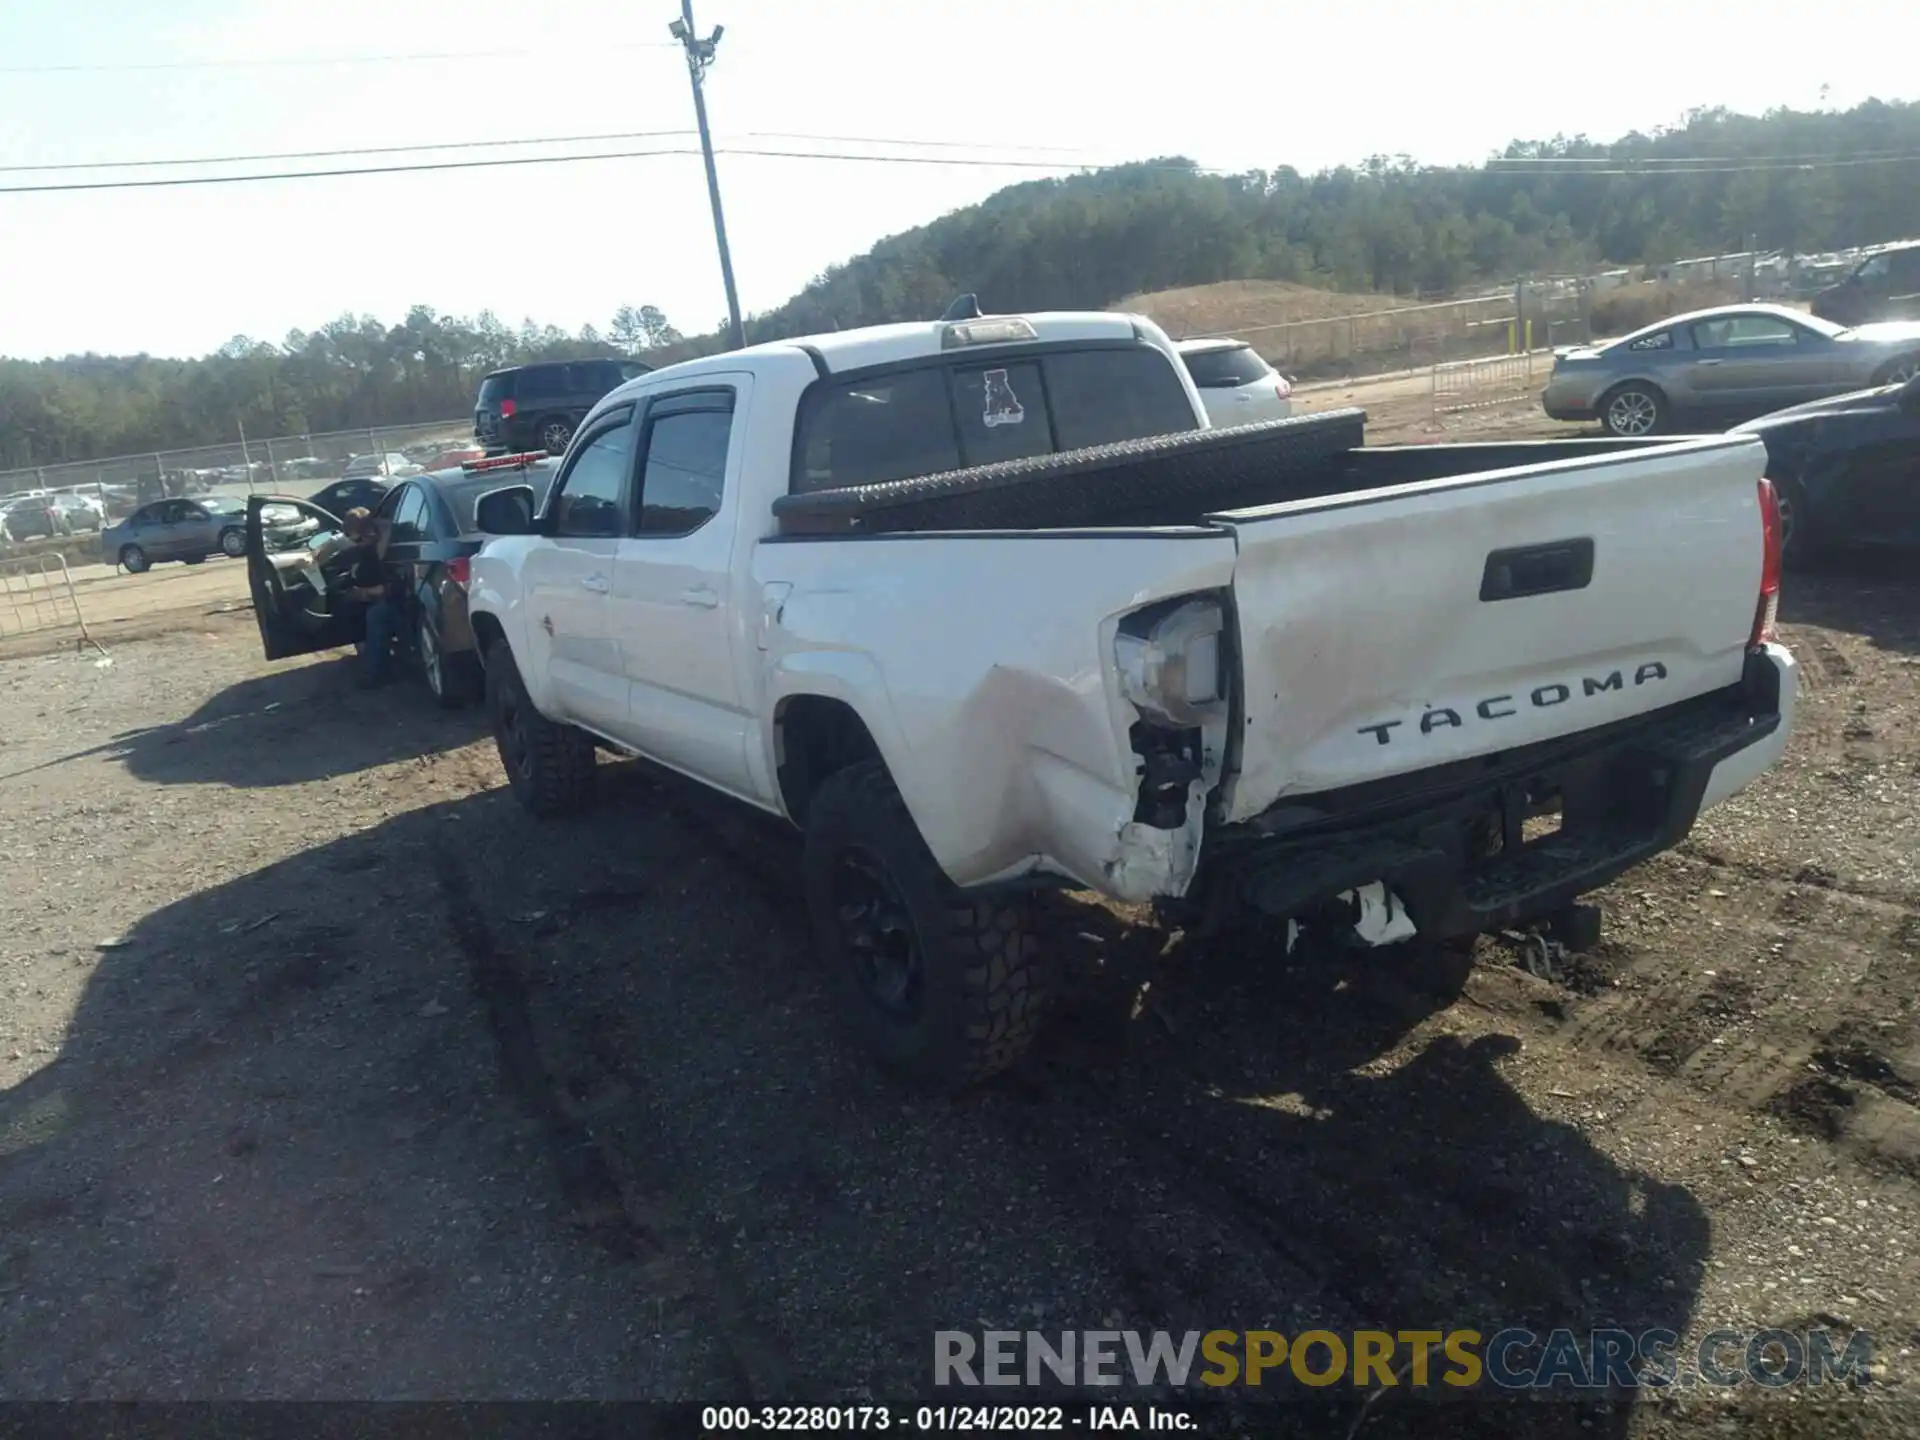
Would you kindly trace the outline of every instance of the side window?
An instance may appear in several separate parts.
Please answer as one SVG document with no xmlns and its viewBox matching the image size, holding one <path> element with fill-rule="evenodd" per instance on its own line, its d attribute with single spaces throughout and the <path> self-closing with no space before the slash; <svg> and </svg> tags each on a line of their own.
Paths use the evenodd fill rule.
<svg viewBox="0 0 1920 1440">
<path fill-rule="evenodd" d="M 427 498 L 419 486 L 410 485 L 402 487 L 402 493 L 392 512 L 393 522 L 390 539 L 394 542 L 420 542 L 429 538 L 427 531 Z"/>
<path fill-rule="evenodd" d="M 177 520 L 183 522 L 205 521 L 211 518 L 210 513 L 197 503 L 186 501 L 177 502 L 178 508 Z"/>
<path fill-rule="evenodd" d="M 553 398 L 562 393 L 565 381 L 564 367 L 555 365 L 530 366 L 518 373 L 516 391 L 523 402 L 533 402 Z"/>
<path fill-rule="evenodd" d="M 1697 323 L 1692 327 L 1695 346 L 1702 349 L 1792 346 L 1798 342 L 1799 330 L 1786 321 L 1769 316 L 1753 315 L 1738 315 Z"/>
<path fill-rule="evenodd" d="M 143 526 L 164 523 L 164 505 L 148 505 L 137 510 L 129 519 L 129 523 L 136 526 Z"/>
<path fill-rule="evenodd" d="M 574 537 L 617 537 L 621 532 L 623 501 L 632 466 L 633 410 L 623 408 L 614 422 L 598 428 L 586 443 L 575 447 L 567 471 L 559 477 L 553 529 L 556 535 Z"/>
<path fill-rule="evenodd" d="M 1852 278 L 1863 284 L 1870 284 L 1884 280 L 1888 276 L 1890 267 L 1889 257 L 1884 253 L 1870 258 L 1862 263 L 1856 270 Z"/>
<path fill-rule="evenodd" d="M 733 416 L 732 395 L 708 391 L 699 395 L 656 400 L 650 410 L 636 535 L 665 537 L 688 535 L 704 525 L 717 513 L 723 497 Z"/>
<path fill-rule="evenodd" d="M 1144 345 L 1056 353 L 1042 358 L 1058 446 L 1065 450 L 1196 430 L 1200 427 L 1180 375 L 1161 351 Z"/>
<path fill-rule="evenodd" d="M 1674 331 L 1662 331 L 1641 338 L 1632 342 L 1628 348 L 1636 352 L 1673 350 L 1674 346 Z"/>
<path fill-rule="evenodd" d="M 929 366 L 844 383 L 810 395 L 799 423 L 798 470 L 792 488 L 799 492 L 881 483 L 960 468 L 962 463 L 953 419 L 948 376 L 944 367 Z"/>
<path fill-rule="evenodd" d="M 1920 249 L 1911 249 L 1892 253 L 1890 260 L 1890 281 L 1895 290 L 1904 293 L 1920 288 Z"/>
</svg>

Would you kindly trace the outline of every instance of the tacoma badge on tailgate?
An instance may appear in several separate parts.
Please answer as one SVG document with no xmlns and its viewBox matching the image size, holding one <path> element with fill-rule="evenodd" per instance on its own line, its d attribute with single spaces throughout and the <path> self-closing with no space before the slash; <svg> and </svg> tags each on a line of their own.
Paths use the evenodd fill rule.
<svg viewBox="0 0 1920 1440">
<path fill-rule="evenodd" d="M 1581 677 L 1579 693 L 1567 684 L 1556 682 L 1534 687 L 1526 697 L 1531 708 L 1548 708 L 1569 702 L 1578 693 L 1584 698 L 1624 689 L 1626 684 L 1623 671 L 1615 670 L 1601 678 Z M 1471 711 L 1479 720 L 1494 721 L 1510 717 L 1519 712 L 1521 702 L 1514 694 L 1502 694 L 1478 700 Z M 1416 722 L 1419 733 L 1428 734 L 1441 729 L 1462 728 L 1466 723 L 1459 711 L 1446 707 L 1433 707 L 1423 711 Z M 1664 663 L 1653 661 L 1637 666 L 1631 683 L 1636 686 L 1668 678 Z M 1372 734 L 1381 746 L 1391 744 L 1390 731 L 1405 724 L 1401 719 L 1357 727 L 1357 733 Z"/>
</svg>

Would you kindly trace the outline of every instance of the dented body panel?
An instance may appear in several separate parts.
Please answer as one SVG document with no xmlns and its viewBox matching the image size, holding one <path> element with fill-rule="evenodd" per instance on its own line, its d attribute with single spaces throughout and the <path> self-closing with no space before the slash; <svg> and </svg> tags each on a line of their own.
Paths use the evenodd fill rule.
<svg viewBox="0 0 1920 1440">
<path fill-rule="evenodd" d="M 1120 698 L 1111 657 L 1120 615 L 1156 601 L 1225 586 L 1231 577 L 1235 546 L 1224 531 L 1192 530 L 1111 535 L 888 537 L 839 542 L 763 542 L 753 558 L 756 583 L 789 587 L 764 655 L 761 743 L 775 769 L 776 719 L 783 700 L 820 691 L 820 676 L 834 674 L 833 697 L 850 703 L 874 738 L 933 855 L 956 883 L 977 884 L 1034 871 L 1057 874 L 1129 901 L 1183 893 L 1196 861 L 1205 803 L 1191 805 L 1180 831 L 1136 824 L 1140 759 L 1129 745 L 1130 710 Z M 1198 795 L 1218 781 L 1224 723 Z"/>
</svg>

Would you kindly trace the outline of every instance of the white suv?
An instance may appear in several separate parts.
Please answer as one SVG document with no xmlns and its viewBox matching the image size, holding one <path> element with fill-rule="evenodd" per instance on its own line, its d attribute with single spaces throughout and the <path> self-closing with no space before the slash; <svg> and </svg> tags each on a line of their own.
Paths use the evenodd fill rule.
<svg viewBox="0 0 1920 1440">
<path fill-rule="evenodd" d="M 1290 382 L 1278 373 L 1246 342 L 1226 337 L 1178 341 L 1176 347 L 1197 388 L 1213 428 L 1222 428 L 1290 417 L 1292 409 Z"/>
</svg>

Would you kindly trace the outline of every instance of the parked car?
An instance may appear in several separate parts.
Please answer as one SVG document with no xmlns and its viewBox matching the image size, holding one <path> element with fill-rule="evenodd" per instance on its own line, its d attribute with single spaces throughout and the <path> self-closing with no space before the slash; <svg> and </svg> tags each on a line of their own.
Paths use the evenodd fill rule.
<svg viewBox="0 0 1920 1440">
<path fill-rule="evenodd" d="M 1811 304 L 1815 316 L 1837 324 L 1855 326 L 1877 321 L 1896 320 L 1920 320 L 1920 242 L 1885 247 L 1861 260 L 1841 283 L 1817 293 Z"/>
<path fill-rule="evenodd" d="M 196 565 L 215 553 L 237 558 L 246 553 L 247 504 L 233 496 L 208 496 L 198 500 L 174 499 L 153 502 L 136 509 L 125 519 L 101 531 L 101 559 L 138 575 L 154 564 L 174 560 Z M 310 520 L 283 502 L 275 502 L 268 511 L 265 524 L 269 543 L 283 545 L 296 542 L 314 530 Z"/>
<path fill-rule="evenodd" d="M 54 494 L 50 500 L 65 522 L 64 533 L 72 534 L 84 531 L 99 531 L 105 523 L 104 506 L 91 496 L 68 492 Z"/>
<path fill-rule="evenodd" d="M 456 709 L 480 699 L 483 677 L 466 611 L 470 561 L 486 538 L 475 526 L 475 506 L 481 495 L 519 481 L 542 489 L 556 462 L 542 453 L 478 461 L 404 479 L 377 500 L 376 517 L 392 522 L 385 564 L 408 598 L 400 629 L 402 652 L 440 706 Z M 259 496 L 250 503 L 262 512 L 278 505 L 299 512 L 313 528 L 299 547 L 273 546 L 263 522 L 249 521 L 249 578 L 264 650 L 270 660 L 364 641 L 364 608 L 341 597 L 351 582 L 340 556 L 345 551 L 343 520 L 309 500 Z"/>
<path fill-rule="evenodd" d="M 488 454 L 543 450 L 555 457 L 563 453 L 579 422 L 604 395 L 623 383 L 649 372 L 651 367 L 633 360 L 594 359 L 563 362 L 542 362 L 498 370 L 483 377 L 476 401 L 473 432 L 476 440 Z"/>
<path fill-rule="evenodd" d="M 1784 306 L 1760 304 L 1717 307 L 1670 317 L 1615 341 L 1559 350 L 1540 401 L 1546 414 L 1555 420 L 1598 421 L 1614 436 L 1652 436 L 1684 428 L 1722 426 L 1785 407 L 1877 385 L 1901 382 L 1920 372 L 1920 322 L 1895 322 L 1847 328 Z"/>
<path fill-rule="evenodd" d="M 46 491 L 37 491 L 10 498 L 0 504 L 0 527 L 4 528 L 7 538 L 15 542 L 33 538 L 50 538 L 73 533 L 72 517 L 59 502 L 59 498 Z"/>
<path fill-rule="evenodd" d="M 1367 447 L 1357 409 L 1215 431 L 1172 342 L 1145 317 L 1105 313 L 979 317 L 803 337 L 685 362 L 622 385 L 593 408 L 546 491 L 508 484 L 480 498 L 468 601 L 498 750 L 514 796 L 535 815 L 564 814 L 592 797 L 597 746 L 629 751 L 792 822 L 804 833 L 803 886 L 817 943 L 853 1027 L 885 1067 L 944 1090 L 1010 1065 L 1033 1036 L 1053 982 L 1032 888 L 1087 888 L 1193 927 L 1257 915 L 1355 933 L 1350 897 L 1362 889 L 1431 941 L 1541 922 L 1583 944 L 1595 917 L 1572 902 L 1684 838 L 1700 812 L 1750 784 L 1778 760 L 1791 725 L 1797 670 L 1773 634 L 1779 538 L 1764 446 L 1752 437 Z M 1530 842 L 1522 826 L 1551 812 L 1560 829 Z"/>
<path fill-rule="evenodd" d="M 377 476 L 364 476 L 334 481 L 316 492 L 309 499 L 309 504 L 317 510 L 336 516 L 343 516 L 355 508 L 376 509 L 396 482 Z"/>
<path fill-rule="evenodd" d="M 379 477 L 391 479 L 420 473 L 422 467 L 396 452 L 352 456 L 341 473 L 341 479 L 348 480 Z"/>
<path fill-rule="evenodd" d="M 1736 432 L 1757 436 L 1768 449 L 1768 473 L 1778 488 L 1784 553 L 1792 562 L 1809 563 L 1848 549 L 1893 548 L 1920 550 L 1920 377 L 1787 409 L 1734 427 Z"/>
<path fill-rule="evenodd" d="M 1212 427 L 1225 427 L 1287 417 L 1292 414 L 1292 386 L 1245 341 L 1219 338 L 1180 341 L 1175 347 L 1198 389 Z"/>
</svg>

